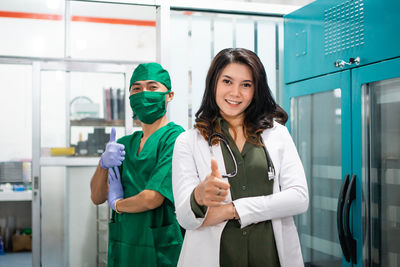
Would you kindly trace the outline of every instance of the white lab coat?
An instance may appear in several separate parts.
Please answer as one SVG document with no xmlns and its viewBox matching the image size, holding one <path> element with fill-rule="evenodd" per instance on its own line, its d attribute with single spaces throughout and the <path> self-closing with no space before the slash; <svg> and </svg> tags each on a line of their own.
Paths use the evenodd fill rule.
<svg viewBox="0 0 400 267">
<path fill-rule="evenodd" d="M 261 134 L 270 155 L 276 171 L 273 187 L 273 194 L 265 196 L 248 197 L 235 200 L 234 204 L 239 215 L 242 228 L 251 224 L 272 219 L 273 230 L 280 263 L 282 267 L 291 267 L 304 266 L 301 251 L 297 230 L 292 216 L 306 211 L 308 207 L 308 190 L 303 167 L 292 139 L 286 127 L 274 122 L 274 126 Z M 173 190 L 177 219 L 181 226 L 187 230 L 179 259 L 178 266 L 203 267 L 219 267 L 220 238 L 226 222 L 214 226 L 200 227 L 205 218 L 196 218 L 191 209 L 190 197 L 193 190 L 211 171 L 211 153 L 207 142 L 197 129 L 191 129 L 179 135 L 175 144 L 172 163 L 172 170 Z M 226 173 L 222 152 L 219 144 L 212 147 L 221 175 Z M 230 192 L 224 203 L 232 202 Z"/>
</svg>

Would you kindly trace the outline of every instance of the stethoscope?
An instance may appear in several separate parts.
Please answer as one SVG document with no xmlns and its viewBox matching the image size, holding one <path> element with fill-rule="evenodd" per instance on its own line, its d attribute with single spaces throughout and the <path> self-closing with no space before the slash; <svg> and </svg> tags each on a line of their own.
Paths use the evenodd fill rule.
<svg viewBox="0 0 400 267">
<path fill-rule="evenodd" d="M 222 134 L 215 132 L 208 137 L 208 144 L 210 149 L 211 155 L 213 155 L 212 146 L 212 142 L 213 138 L 217 137 L 218 139 L 224 143 L 227 148 L 234 163 L 235 168 L 232 172 L 225 175 L 222 175 L 223 178 L 231 178 L 236 176 L 238 171 L 237 163 L 233 153 L 226 139 Z M 274 166 L 267 149 L 262 139 L 261 140 L 263 144 L 263 147 L 266 157 L 268 165 L 268 176 L 269 180 L 271 180 L 275 178 L 275 170 Z"/>
</svg>

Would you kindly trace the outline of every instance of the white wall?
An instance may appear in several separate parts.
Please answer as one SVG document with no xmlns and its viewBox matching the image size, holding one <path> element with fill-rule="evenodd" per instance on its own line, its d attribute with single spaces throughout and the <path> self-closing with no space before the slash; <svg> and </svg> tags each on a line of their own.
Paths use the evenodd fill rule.
<svg viewBox="0 0 400 267">
<path fill-rule="evenodd" d="M 29 65 L 0 64 L 0 119 L 1 123 L 0 146 L 0 161 L 31 159 L 32 151 L 32 78 L 32 67 Z"/>
<path fill-rule="evenodd" d="M 200 106 L 205 87 L 205 80 L 208 69 L 213 58 L 218 52 L 225 48 L 234 47 L 240 47 L 249 49 L 257 53 L 266 70 L 269 85 L 273 95 L 276 96 L 277 86 L 276 41 L 276 20 L 269 20 L 258 17 L 253 17 L 234 15 L 212 15 L 198 12 L 188 15 L 181 12 L 173 12 L 171 19 L 171 51 L 171 59 L 170 70 L 172 82 L 172 86 L 175 92 L 175 100 L 170 104 L 169 111 L 169 116 L 171 120 L 181 125 L 186 129 L 191 128 L 195 122 L 195 114 L 198 110 Z M 258 25 L 255 29 L 255 21 Z M 257 37 L 254 35 L 257 31 Z"/>
</svg>

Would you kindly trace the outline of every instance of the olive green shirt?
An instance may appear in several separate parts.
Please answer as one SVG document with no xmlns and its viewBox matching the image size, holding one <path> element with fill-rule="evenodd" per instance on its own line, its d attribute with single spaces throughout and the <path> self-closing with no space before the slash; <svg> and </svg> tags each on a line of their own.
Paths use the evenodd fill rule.
<svg viewBox="0 0 400 267">
<path fill-rule="evenodd" d="M 273 267 L 280 266 L 271 220 L 264 221 L 241 228 L 239 221 L 235 220 L 229 220 L 226 225 L 222 233 L 220 245 L 220 267 L 240 266 L 242 267 L 265 266 Z M 229 179 L 232 200 L 248 197 L 268 195 L 273 193 L 273 180 L 269 180 L 268 175 L 268 165 L 266 156 L 263 147 L 246 142 L 241 152 L 239 150 L 229 132 L 229 128 L 227 122 L 222 119 L 219 119 L 222 131 L 233 153 L 237 163 L 238 169 L 237 175 Z M 234 162 L 226 146 L 221 141 L 221 147 L 225 165 L 226 172 L 230 173 L 234 171 Z M 197 217 L 204 217 L 208 207 L 200 206 L 195 202 L 193 192 L 191 198 L 191 206 L 193 211 Z"/>
</svg>

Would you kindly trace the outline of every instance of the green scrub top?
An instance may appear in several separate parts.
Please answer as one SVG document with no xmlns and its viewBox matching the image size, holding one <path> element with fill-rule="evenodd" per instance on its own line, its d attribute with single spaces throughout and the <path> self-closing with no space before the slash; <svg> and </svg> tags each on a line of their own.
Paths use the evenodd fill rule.
<svg viewBox="0 0 400 267">
<path fill-rule="evenodd" d="M 158 208 L 139 213 L 127 213 L 117 214 L 114 210 L 109 227 L 108 267 L 155 266 L 176 266 L 183 240 L 180 228 L 175 216 L 172 189 L 172 158 L 174 143 L 179 134 L 185 130 L 181 127 L 172 122 L 154 132 L 146 141 L 141 152 L 137 153 L 143 133 L 142 130 L 121 138 L 117 141 L 125 146 L 126 155 L 120 170 L 122 183 L 124 190 L 124 198 L 129 198 L 147 189 L 157 191 L 165 197 L 163 204 Z"/>
</svg>

